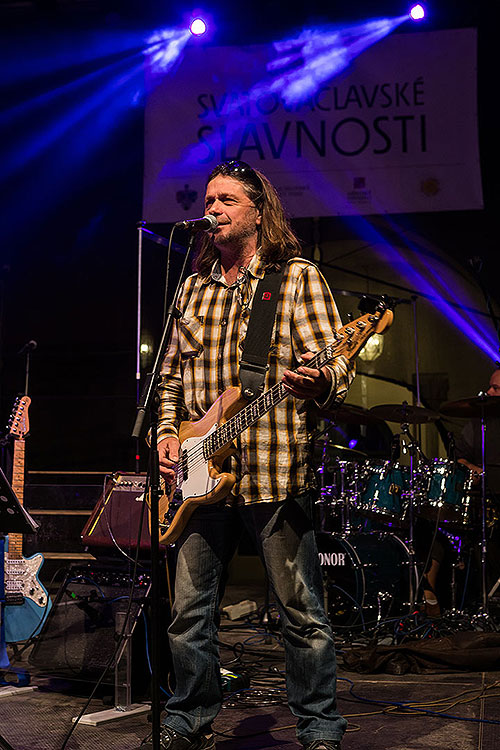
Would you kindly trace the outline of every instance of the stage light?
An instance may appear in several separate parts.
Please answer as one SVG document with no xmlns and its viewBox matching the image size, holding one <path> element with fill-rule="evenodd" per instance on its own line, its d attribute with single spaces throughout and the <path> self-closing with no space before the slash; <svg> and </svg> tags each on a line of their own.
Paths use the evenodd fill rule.
<svg viewBox="0 0 500 750">
<path fill-rule="evenodd" d="M 376 333 L 375 332 L 368 340 L 365 345 L 360 351 L 358 355 L 362 360 L 370 362 L 376 360 L 382 353 L 384 345 L 384 337 Z"/>
<path fill-rule="evenodd" d="M 189 28 L 190 32 L 195 36 L 200 36 L 207 32 L 207 24 L 202 18 L 198 17 L 191 21 Z"/>
<path fill-rule="evenodd" d="M 409 13 L 410 18 L 414 21 L 420 21 L 425 17 L 426 13 L 425 7 L 421 4 L 416 4 L 410 8 Z"/>
</svg>

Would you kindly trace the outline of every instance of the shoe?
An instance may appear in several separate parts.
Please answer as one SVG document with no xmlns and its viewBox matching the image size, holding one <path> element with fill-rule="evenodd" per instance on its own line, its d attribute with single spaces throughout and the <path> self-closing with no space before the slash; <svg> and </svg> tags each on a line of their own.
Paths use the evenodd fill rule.
<svg viewBox="0 0 500 750">
<path fill-rule="evenodd" d="M 425 613 L 428 617 L 432 619 L 436 619 L 441 617 L 441 610 L 439 604 L 436 600 L 431 601 L 424 601 L 424 609 Z"/>
<path fill-rule="evenodd" d="M 310 743 L 305 746 L 305 750 L 341 750 L 341 744 L 340 740 L 323 740 L 319 739 L 314 741 Z"/>
<path fill-rule="evenodd" d="M 163 726 L 160 732 L 160 747 L 164 750 L 216 750 L 215 739 L 213 733 L 199 733 L 195 735 L 186 736 L 178 734 L 176 731 L 167 726 Z"/>
</svg>

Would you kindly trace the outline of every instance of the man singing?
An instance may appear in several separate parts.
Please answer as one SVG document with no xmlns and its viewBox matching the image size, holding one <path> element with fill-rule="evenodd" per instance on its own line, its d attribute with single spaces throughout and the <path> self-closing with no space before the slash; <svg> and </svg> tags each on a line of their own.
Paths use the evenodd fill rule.
<svg viewBox="0 0 500 750">
<path fill-rule="evenodd" d="M 195 263 L 196 273 L 186 280 L 176 303 L 182 317 L 176 322 L 162 369 L 159 445 L 161 471 L 167 483 L 172 483 L 179 454 L 178 426 L 182 420 L 199 420 L 227 388 L 240 385 L 239 365 L 258 281 L 269 271 L 283 270 L 271 342 L 268 348 L 264 391 L 281 381 L 289 395 L 237 438 L 238 459 L 230 458 L 236 482 L 230 495 L 218 503 L 197 507 L 177 541 L 177 560 L 173 619 L 168 631 L 176 681 L 175 693 L 168 701 L 161 736 L 162 747 L 171 750 L 214 750 L 215 741 L 211 726 L 221 706 L 222 694 L 217 637 L 222 579 L 244 526 L 249 530 L 263 562 L 279 611 L 286 657 L 286 681 L 289 706 L 297 721 L 297 738 L 306 750 L 338 750 L 347 723 L 338 712 L 336 701 L 336 661 L 331 626 L 324 612 L 322 582 L 312 520 L 315 486 L 310 457 L 310 442 L 314 409 L 342 402 L 353 378 L 353 367 L 343 355 L 321 369 L 306 366 L 314 355 L 334 341 L 334 332 L 340 324 L 337 308 L 323 276 L 312 262 L 300 259 L 300 246 L 286 219 L 276 191 L 264 175 L 243 162 L 231 161 L 218 165 L 208 176 L 204 210 L 218 219 L 216 229 L 202 237 Z"/>
</svg>

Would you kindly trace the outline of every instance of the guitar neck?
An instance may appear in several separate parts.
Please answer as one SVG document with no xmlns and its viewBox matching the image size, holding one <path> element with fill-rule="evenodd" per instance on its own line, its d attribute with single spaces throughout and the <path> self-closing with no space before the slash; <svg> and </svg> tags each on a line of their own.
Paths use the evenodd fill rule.
<svg viewBox="0 0 500 750">
<path fill-rule="evenodd" d="M 236 414 L 206 437 L 203 442 L 203 450 L 204 458 L 208 459 L 236 438 L 245 430 L 251 426 L 287 396 L 289 392 L 280 381 L 266 392 L 248 404 Z M 343 354 L 349 359 L 353 359 L 375 330 L 382 330 L 392 322 L 392 312 L 387 309 L 383 309 L 377 314 L 367 314 L 344 326 L 334 334 L 335 341 L 326 347 L 312 358 L 308 363 L 308 367 L 319 369 Z"/>
<path fill-rule="evenodd" d="M 248 428 L 254 424 L 265 414 L 273 408 L 290 393 L 280 381 L 266 392 L 251 402 L 204 439 L 203 446 L 204 454 L 207 459 L 223 447 L 232 441 Z M 337 342 L 329 345 L 308 362 L 308 366 L 314 368 L 321 368 L 341 353 L 340 349 L 343 338 L 342 334 L 337 334 Z"/>
<path fill-rule="evenodd" d="M 14 442 L 13 465 L 12 482 L 12 488 L 18 499 L 20 504 L 23 505 L 24 499 L 24 479 L 25 457 L 25 439 L 16 439 Z M 11 559 L 18 559 L 22 558 L 22 550 L 23 538 L 22 534 L 17 534 L 9 533 L 8 556 Z"/>
</svg>

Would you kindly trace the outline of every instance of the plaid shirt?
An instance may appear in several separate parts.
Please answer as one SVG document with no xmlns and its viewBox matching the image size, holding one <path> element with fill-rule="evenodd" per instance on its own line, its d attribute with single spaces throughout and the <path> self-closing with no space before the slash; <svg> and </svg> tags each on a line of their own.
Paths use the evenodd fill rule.
<svg viewBox="0 0 500 750">
<path fill-rule="evenodd" d="M 225 389 L 240 385 L 238 371 L 254 293 L 259 279 L 265 274 L 263 265 L 257 254 L 251 259 L 244 281 L 228 286 L 216 262 L 208 279 L 192 274 L 184 284 L 177 304 L 182 316 L 175 324 L 162 368 L 162 380 L 159 387 L 160 409 L 159 440 L 176 434 L 181 420 L 199 420 Z M 237 479 L 232 494 L 247 503 L 282 500 L 315 486 L 311 463 L 311 435 L 317 408 L 314 402 L 296 399 L 289 395 L 236 439 L 240 460 L 231 459 Z M 333 341 L 332 331 L 341 326 L 339 315 L 327 283 L 315 265 L 309 261 L 297 258 L 288 262 L 283 277 L 269 352 L 268 365 L 264 386 L 265 392 L 280 380 L 285 369 L 295 369 L 302 354 L 308 351 L 317 353 Z M 343 402 L 354 375 L 354 366 L 341 355 L 329 367 L 332 377 L 332 387 L 321 407 Z"/>
</svg>

